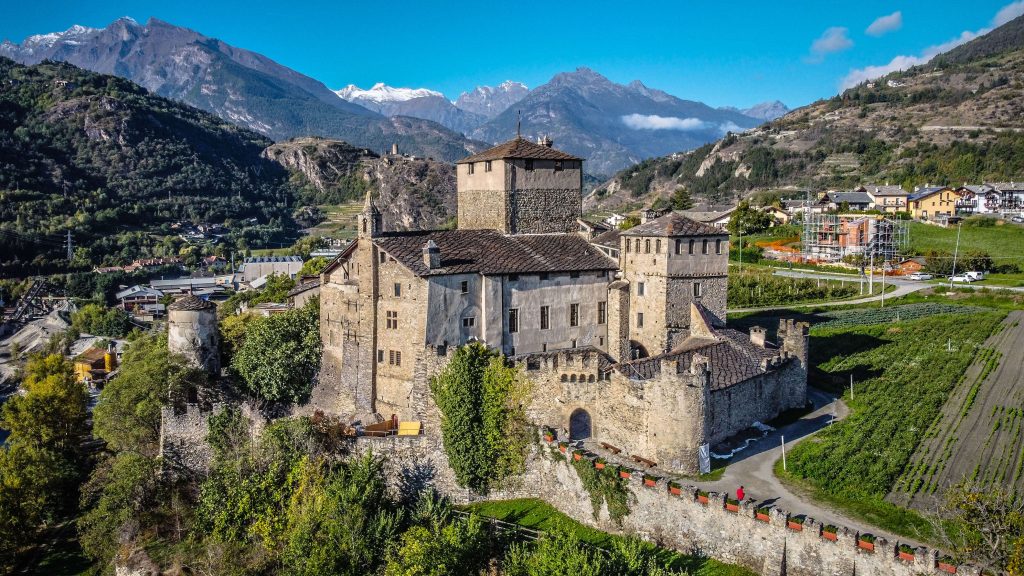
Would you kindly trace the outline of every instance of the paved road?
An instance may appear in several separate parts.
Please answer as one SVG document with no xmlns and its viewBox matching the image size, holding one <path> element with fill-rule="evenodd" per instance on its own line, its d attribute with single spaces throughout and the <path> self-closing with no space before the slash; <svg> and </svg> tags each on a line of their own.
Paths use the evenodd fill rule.
<svg viewBox="0 0 1024 576">
<path fill-rule="evenodd" d="M 883 298 L 883 293 L 861 298 L 797 304 L 777 305 L 761 307 L 729 309 L 729 313 L 752 312 L 773 310 L 841 306 L 879 301 Z M 886 276 L 885 285 L 896 286 L 895 290 L 885 293 L 884 298 L 890 299 L 899 297 L 933 286 L 927 282 L 913 281 L 897 277 Z M 860 280 L 859 276 L 799 270 L 777 270 L 772 273 L 778 276 L 809 279 L 840 280 L 855 282 Z M 877 286 L 883 281 L 881 275 L 876 275 L 874 281 Z"/>
</svg>

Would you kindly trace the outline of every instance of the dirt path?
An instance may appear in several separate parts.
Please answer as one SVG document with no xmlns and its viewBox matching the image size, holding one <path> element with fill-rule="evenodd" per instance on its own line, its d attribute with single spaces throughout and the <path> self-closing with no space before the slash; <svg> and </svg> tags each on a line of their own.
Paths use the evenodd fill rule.
<svg viewBox="0 0 1024 576">
<path fill-rule="evenodd" d="M 924 510 L 933 510 L 946 488 L 966 478 L 975 478 L 984 485 L 997 485 L 1018 493 L 1024 492 L 1024 311 L 1012 311 L 1000 325 L 999 331 L 988 338 L 981 351 L 944 405 L 940 416 L 926 434 L 926 438 L 912 456 L 910 465 L 889 496 L 890 501 Z"/>
</svg>

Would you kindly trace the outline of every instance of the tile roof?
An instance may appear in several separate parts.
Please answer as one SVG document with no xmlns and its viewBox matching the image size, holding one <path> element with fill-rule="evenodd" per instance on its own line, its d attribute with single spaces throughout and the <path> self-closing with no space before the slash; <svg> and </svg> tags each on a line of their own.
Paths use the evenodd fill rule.
<svg viewBox="0 0 1024 576">
<path fill-rule="evenodd" d="M 719 390 L 727 388 L 769 371 L 761 366 L 762 360 L 778 356 L 778 350 L 760 347 L 750 342 L 749 335 L 730 329 L 715 329 L 719 339 L 701 338 L 687 338 L 675 349 L 667 353 L 630 362 L 618 364 L 614 367 L 625 376 L 651 379 L 660 373 L 662 360 L 673 360 L 678 362 L 678 368 L 680 372 L 688 370 L 694 355 L 698 353 L 710 359 L 711 390 Z"/>
<path fill-rule="evenodd" d="M 699 222 L 708 223 L 713 222 L 730 215 L 735 211 L 735 208 L 731 208 L 723 211 L 682 211 L 680 214 L 685 217 Z"/>
<path fill-rule="evenodd" d="M 243 264 L 248 263 L 266 263 L 289 262 L 302 263 L 303 261 L 300 256 L 292 255 L 287 256 L 269 256 L 247 257 L 244 260 Z"/>
<path fill-rule="evenodd" d="M 591 241 L 592 244 L 618 249 L 620 246 L 620 240 L 622 233 L 622 231 L 618 229 L 611 229 L 594 237 Z"/>
<path fill-rule="evenodd" d="M 166 308 L 171 311 L 192 311 L 217 308 L 215 304 L 207 300 L 205 300 L 193 295 L 188 295 L 175 301 Z"/>
<path fill-rule="evenodd" d="M 491 148 L 458 161 L 457 164 L 467 163 L 491 160 L 510 159 L 573 160 L 583 160 L 580 158 L 550 147 L 534 143 L 521 137 L 520 136 Z"/>
<path fill-rule="evenodd" d="M 321 282 L 319 276 L 318 278 L 299 283 L 288 292 L 286 296 L 294 296 L 315 288 L 319 287 Z"/>
<path fill-rule="evenodd" d="M 91 347 L 84 351 L 73 359 L 76 362 L 81 362 L 88 363 L 91 365 L 104 360 L 107 351 L 101 348 Z"/>
<path fill-rule="evenodd" d="M 831 192 L 827 194 L 829 201 L 838 204 L 845 202 L 851 204 L 870 204 L 874 202 L 870 195 L 865 192 Z"/>
<path fill-rule="evenodd" d="M 506 274 L 614 270 L 618 265 L 580 236 L 575 234 L 505 235 L 495 230 L 442 230 L 389 233 L 372 239 L 375 244 L 415 274 L 425 276 L 469 273 L 492 274 Z M 441 250 L 441 267 L 431 270 L 423 262 L 422 248 L 431 239 Z"/>
<path fill-rule="evenodd" d="M 917 190 L 908 197 L 908 201 L 913 201 L 921 199 L 948 188 L 944 186 L 939 187 L 931 187 L 921 188 Z"/>
<path fill-rule="evenodd" d="M 990 186 L 995 189 L 1001 191 L 1011 191 L 1024 190 L 1024 182 L 1021 182 L 985 182 Z"/>
<path fill-rule="evenodd" d="M 909 194 L 899 185 L 889 185 L 870 184 L 861 186 L 853 191 L 860 192 L 864 192 L 876 196 L 901 196 Z"/>
<path fill-rule="evenodd" d="M 704 223 L 693 220 L 674 212 L 626 230 L 622 234 L 626 236 L 722 236 L 729 234 L 726 231 Z"/>
</svg>

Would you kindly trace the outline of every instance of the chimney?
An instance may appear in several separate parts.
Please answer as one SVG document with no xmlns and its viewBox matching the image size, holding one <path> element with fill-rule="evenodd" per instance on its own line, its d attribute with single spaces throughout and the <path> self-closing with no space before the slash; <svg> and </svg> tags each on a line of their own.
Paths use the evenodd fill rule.
<svg viewBox="0 0 1024 576">
<path fill-rule="evenodd" d="M 441 257 L 440 249 L 433 240 L 429 240 L 422 249 L 423 255 L 423 260 L 424 264 L 430 271 L 440 267 Z"/>
<path fill-rule="evenodd" d="M 758 326 L 750 327 L 750 339 L 753 344 L 763 348 L 765 347 L 766 337 L 766 329 L 762 327 Z"/>
<path fill-rule="evenodd" d="M 550 148 L 553 146 L 553 141 L 550 137 L 545 135 L 538 138 L 538 144 Z"/>
<path fill-rule="evenodd" d="M 391 146 L 391 154 L 394 155 L 398 155 L 399 153 L 398 147 L 397 143 L 393 143 Z"/>
</svg>

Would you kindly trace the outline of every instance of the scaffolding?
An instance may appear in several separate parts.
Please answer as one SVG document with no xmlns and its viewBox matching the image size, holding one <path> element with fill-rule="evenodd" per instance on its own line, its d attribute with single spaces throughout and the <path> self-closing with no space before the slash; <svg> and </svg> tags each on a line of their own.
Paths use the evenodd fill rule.
<svg viewBox="0 0 1024 576">
<path fill-rule="evenodd" d="M 881 215 L 811 213 L 805 213 L 803 236 L 803 257 L 806 262 L 833 263 L 850 260 L 850 256 L 862 256 L 864 261 L 873 259 L 878 264 L 890 263 L 896 264 L 908 245 L 908 229 L 905 222 L 888 218 Z"/>
</svg>

